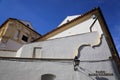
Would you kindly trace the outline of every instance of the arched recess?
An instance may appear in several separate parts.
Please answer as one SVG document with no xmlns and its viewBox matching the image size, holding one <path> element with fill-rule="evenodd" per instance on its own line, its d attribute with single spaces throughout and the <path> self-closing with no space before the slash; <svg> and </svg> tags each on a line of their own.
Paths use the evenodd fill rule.
<svg viewBox="0 0 120 80">
<path fill-rule="evenodd" d="M 41 76 L 41 80 L 55 80 L 56 76 L 52 74 L 44 74 Z"/>
</svg>

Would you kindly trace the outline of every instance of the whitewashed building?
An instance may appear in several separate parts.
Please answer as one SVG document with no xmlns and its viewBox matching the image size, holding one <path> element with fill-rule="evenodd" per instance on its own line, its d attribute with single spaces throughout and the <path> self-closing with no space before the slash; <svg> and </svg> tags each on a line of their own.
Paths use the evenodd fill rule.
<svg viewBox="0 0 120 80">
<path fill-rule="evenodd" d="M 40 34 L 38 38 L 29 43 L 22 46 L 13 55 L 9 53 L 6 53 L 7 56 L 2 55 L 0 58 L 0 79 L 3 80 L 120 80 L 120 59 L 117 52 L 111 36 L 109 32 L 106 24 L 102 14 L 99 7 L 94 9 L 86 13 L 81 15 L 69 16 L 55 29 L 42 36 Z"/>
</svg>

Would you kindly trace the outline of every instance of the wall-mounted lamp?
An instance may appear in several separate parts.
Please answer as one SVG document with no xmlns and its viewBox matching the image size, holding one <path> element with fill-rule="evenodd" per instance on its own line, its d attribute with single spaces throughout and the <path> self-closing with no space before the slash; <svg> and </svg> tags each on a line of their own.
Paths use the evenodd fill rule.
<svg viewBox="0 0 120 80">
<path fill-rule="evenodd" d="M 77 56 L 75 56 L 74 61 L 74 71 L 77 71 L 78 68 L 76 67 L 79 66 L 80 61 Z"/>
</svg>

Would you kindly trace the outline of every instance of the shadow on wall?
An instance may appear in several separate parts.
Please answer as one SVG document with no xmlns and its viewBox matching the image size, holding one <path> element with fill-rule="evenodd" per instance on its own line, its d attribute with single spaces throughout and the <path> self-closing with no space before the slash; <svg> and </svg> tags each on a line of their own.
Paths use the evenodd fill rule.
<svg viewBox="0 0 120 80">
<path fill-rule="evenodd" d="M 109 79 L 102 77 L 96 77 L 96 80 L 109 80 Z"/>
</svg>

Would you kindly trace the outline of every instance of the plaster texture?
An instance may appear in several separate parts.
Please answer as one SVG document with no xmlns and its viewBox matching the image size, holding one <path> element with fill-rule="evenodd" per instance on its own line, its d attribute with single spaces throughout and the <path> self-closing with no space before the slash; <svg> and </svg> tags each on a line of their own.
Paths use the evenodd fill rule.
<svg viewBox="0 0 120 80">
<path fill-rule="evenodd" d="M 63 37 L 74 35 L 86 33 L 91 32 L 90 30 L 92 23 L 96 20 L 91 18 L 87 20 L 72 27 L 68 29 L 63 31 L 60 33 L 56 34 L 56 35 L 49 38 L 49 39 L 53 39 Z M 93 26 L 92 29 L 92 31 L 97 31 L 100 35 L 103 34 L 103 33 L 101 29 L 101 27 L 99 21 L 97 20 Z"/>
<path fill-rule="evenodd" d="M 23 46 L 17 53 L 17 57 L 25 58 L 29 58 L 33 56 L 33 51 L 34 47 L 40 47 L 41 51 L 40 50 L 41 57 L 38 58 L 40 59 L 44 58 L 51 59 L 75 59 L 73 58 L 77 55 L 79 55 L 78 60 L 79 58 L 80 62 L 79 66 L 77 66 L 77 70 L 75 71 L 71 69 L 71 71 L 69 71 L 69 74 L 72 74 L 74 77 L 70 79 L 75 80 L 80 80 L 78 79 L 87 80 L 118 80 L 120 79 L 120 75 L 118 71 L 117 67 L 114 61 L 114 59 L 112 59 L 112 56 L 108 45 L 104 35 L 102 35 L 100 36 L 98 32 L 87 32 L 89 33 L 82 34 L 66 37 L 54 39 L 44 41 L 30 44 L 26 45 Z M 72 67 L 74 70 L 74 66 L 71 62 Z M 63 71 L 63 73 L 67 73 L 65 72 Z M 64 79 L 66 80 L 68 78 Z"/>
<path fill-rule="evenodd" d="M 16 51 L 8 51 L 10 50 L 6 51 L 2 50 L 4 51 L 0 50 L 0 57 L 15 57 L 16 55 Z"/>
<path fill-rule="evenodd" d="M 0 80 L 41 80 L 41 76 L 45 74 L 51 74 L 55 76 L 55 80 L 74 80 L 74 75 L 73 73 L 74 71 L 72 63 L 73 65 L 73 61 L 72 60 L 68 61 L 70 60 L 65 61 L 67 60 L 63 61 L 59 60 L 54 61 L 53 59 L 53 61 L 47 60 L 38 60 L 24 59 L 26 60 L 22 59 L 13 59 L 15 60 L 3 59 L 5 60 L 0 60 Z"/>
<path fill-rule="evenodd" d="M 76 54 L 76 50 L 78 50 L 79 46 L 83 45 L 84 44 L 93 44 L 97 43 L 98 39 L 99 39 L 98 35 L 100 35 L 96 32 L 92 32 L 92 33 L 81 34 L 79 35 L 68 37 L 61 38 L 49 40 L 40 42 L 33 43 L 31 44 L 25 45 L 18 50 L 16 56 L 17 57 L 32 58 L 34 50 L 35 47 L 39 47 L 41 48 L 41 52 L 38 54 L 41 54 L 41 58 L 61 58 L 65 59 L 63 58 L 67 59 L 72 58 L 72 60 L 77 53 Z"/>
<path fill-rule="evenodd" d="M 16 51 L 23 45 L 19 43 L 10 39 L 5 43 L 0 42 L 0 50 L 16 50 Z"/>
<path fill-rule="evenodd" d="M 55 79 L 53 80 L 81 80 L 79 79 L 86 80 L 119 80 L 120 78 L 120 77 L 115 64 L 114 61 L 115 60 L 99 61 L 92 62 L 86 61 L 80 61 L 80 65 L 79 65 L 77 70 L 75 72 L 74 69 L 73 61 L 72 59 L 70 60 L 65 59 L 63 60 L 55 59 L 57 60 L 47 59 L 19 59 L 21 58 L 12 59 L 14 58 L 10 59 L 1 59 L 0 57 L 0 79 L 3 80 L 35 80 L 41 80 L 42 75 L 49 74 L 51 74 L 55 76 Z M 90 74 L 100 74 L 97 76 L 90 76 Z M 103 71 L 105 73 L 95 73 L 99 71 Z M 110 75 L 107 75 L 108 74 Z"/>
</svg>

